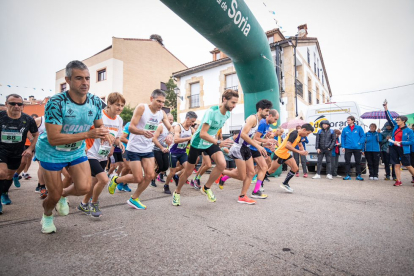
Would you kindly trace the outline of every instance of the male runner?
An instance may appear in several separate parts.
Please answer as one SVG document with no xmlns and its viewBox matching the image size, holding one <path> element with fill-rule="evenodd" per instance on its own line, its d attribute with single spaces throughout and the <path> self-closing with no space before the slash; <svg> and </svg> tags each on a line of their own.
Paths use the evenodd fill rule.
<svg viewBox="0 0 414 276">
<path fill-rule="evenodd" d="M 98 218 L 102 216 L 102 213 L 99 207 L 99 203 L 98 198 L 109 179 L 104 169 L 106 165 L 107 158 L 110 152 L 114 150 L 114 145 L 117 145 L 121 150 L 121 156 L 124 148 L 119 138 L 122 134 L 123 126 L 123 120 L 119 115 L 122 111 L 125 105 L 125 99 L 119 92 L 113 92 L 108 95 L 106 110 L 102 110 L 102 117 L 104 126 L 109 129 L 110 133 L 116 138 L 113 146 L 109 144 L 101 142 L 101 139 L 87 139 L 86 141 L 88 150 L 87 155 L 90 166 L 92 179 L 92 188 L 84 197 L 77 209 L 94 218 Z"/>
<path fill-rule="evenodd" d="M 164 193 L 171 194 L 169 187 L 170 180 L 171 180 L 177 171 L 177 161 L 183 166 L 184 171 L 187 165 L 188 156 L 186 152 L 186 148 L 192 137 L 194 130 L 191 126 L 195 122 L 197 118 L 197 114 L 193 111 L 189 111 L 186 115 L 183 124 L 177 124 L 174 128 L 174 145 L 170 149 L 170 170 L 165 182 L 164 189 Z"/>
<path fill-rule="evenodd" d="M 215 202 L 216 198 L 210 189 L 215 180 L 219 177 L 226 166 L 226 161 L 220 147 L 228 147 L 234 142 L 229 139 L 223 141 L 213 138 L 223 126 L 226 121 L 230 116 L 230 113 L 234 108 L 238 102 L 239 96 L 237 92 L 228 88 L 222 95 L 222 104 L 210 108 L 204 115 L 201 124 L 191 139 L 191 145 L 188 157 L 188 163 L 184 171 L 180 176 L 178 185 L 173 195 L 172 205 L 176 206 L 180 206 L 180 195 L 181 189 L 194 170 L 196 161 L 199 155 L 204 152 L 212 158 L 215 162 L 216 166 L 212 171 L 206 184 L 200 189 L 203 194 L 205 194 L 210 202 Z"/>
<path fill-rule="evenodd" d="M 289 151 L 295 152 L 301 155 L 306 155 L 309 153 L 303 149 L 302 143 L 300 143 L 302 137 L 306 137 L 315 130 L 310 124 L 305 124 L 298 130 L 294 130 L 289 133 L 281 144 L 275 152 L 271 166 L 269 170 L 269 174 L 273 174 L 282 164 L 286 163 L 291 169 L 288 173 L 285 180 L 281 186 L 282 187 L 292 194 L 293 190 L 289 185 L 290 180 L 295 174 L 299 169 L 294 158 L 290 155 Z M 294 148 L 299 144 L 299 150 Z"/>
<path fill-rule="evenodd" d="M 117 175 L 119 176 L 123 176 L 127 175 L 131 173 L 130 165 L 129 162 L 130 162 L 127 156 L 127 151 L 125 150 L 122 155 L 124 165 L 121 172 Z M 129 139 L 130 131 L 129 133 L 129 128 L 130 122 L 127 122 L 124 127 L 122 135 L 120 139 L 124 146 L 124 150 L 125 148 L 126 150 Z M 117 186 L 118 191 L 131 192 L 131 190 L 128 185 L 128 183 L 119 183 Z"/>
<path fill-rule="evenodd" d="M 100 98 L 89 93 L 90 77 L 88 68 L 81 61 L 70 61 L 66 67 L 66 81 L 69 85 L 69 90 L 52 96 L 46 104 L 45 111 L 46 132 L 41 135 L 36 146 L 36 157 L 40 160 L 40 164 L 44 170 L 44 179 L 48 192 L 48 196 L 43 202 L 44 213 L 42 220 L 42 233 L 49 233 L 56 232 L 56 228 L 53 222 L 53 216 L 52 212 L 55 207 L 60 215 L 68 215 L 69 209 L 66 198 L 69 195 L 82 196 L 91 190 L 91 172 L 85 151 L 85 139 L 91 138 L 108 140 L 112 145 L 114 139 L 107 128 L 103 128 L 102 113 L 102 103 Z M 62 182 L 61 175 L 63 167 L 69 167 L 69 172 L 74 184 L 64 189 Z M 92 124 L 96 127 L 91 129 Z"/>
<path fill-rule="evenodd" d="M 1 137 L 0 144 L 0 191 L 1 195 L 0 206 L 0 214 L 4 213 L 3 212 L 2 204 L 9 205 L 11 201 L 8 195 L 9 189 L 13 181 L 13 176 L 15 172 L 20 166 L 22 158 L 31 158 L 36 143 L 38 138 L 38 130 L 34 119 L 22 112 L 23 108 L 23 100 L 21 96 L 16 94 L 11 94 L 6 97 L 6 101 L 7 111 L 0 111 L 0 123 L 1 127 L 0 132 Z M 33 139 L 31 144 L 26 150 L 24 147 L 28 132 L 32 133 Z"/>
<path fill-rule="evenodd" d="M 35 192 L 40 192 L 40 198 L 42 199 L 46 198 L 47 194 L 47 192 L 44 180 L 43 174 L 43 170 L 38 159 L 37 160 L 36 155 L 34 152 L 34 156 L 33 161 L 37 161 L 39 166 L 37 176 L 38 174 L 38 185 L 35 190 Z M 35 120 L 38 130 L 39 136 L 46 130 L 45 127 L 45 121 L 44 116 L 42 116 L 35 119 Z"/>
<path fill-rule="evenodd" d="M 146 209 L 145 205 L 140 202 L 139 197 L 149 184 L 151 180 L 155 177 L 155 162 L 153 150 L 154 143 L 152 139 L 158 126 L 162 121 L 170 132 L 166 139 L 166 143 L 171 143 L 173 137 L 172 128 L 166 114 L 161 108 L 164 106 L 166 93 L 161 90 L 157 89 L 152 92 L 150 99 L 151 104 L 140 104 L 136 107 L 129 127 L 130 137 L 127 147 L 127 155 L 130 160 L 130 167 L 133 173 L 121 177 L 113 176 L 108 185 L 109 194 L 113 194 L 118 183 L 138 183 L 138 187 L 127 203 L 127 204 L 136 209 Z M 145 175 L 143 175 L 143 170 Z"/>
<path fill-rule="evenodd" d="M 250 147 L 253 144 L 259 153 L 256 158 L 264 169 L 263 174 L 261 169 L 260 179 L 263 179 L 267 168 L 264 156 L 267 156 L 267 152 L 263 147 L 263 142 L 258 142 L 253 139 L 259 126 L 260 120 L 265 119 L 269 115 L 269 111 L 273 105 L 269 100 L 264 99 L 257 102 L 256 107 L 257 113 L 249 116 L 243 125 L 238 137 L 234 141 L 234 143 L 230 149 L 230 156 L 236 161 L 236 170 L 224 170 L 223 172 L 224 176 L 222 181 L 224 182 L 229 177 L 237 179 L 243 182 L 242 190 L 238 198 L 238 203 L 253 204 L 257 202 L 247 197 L 247 191 L 255 174 L 254 164 Z M 256 186 L 252 193 L 252 197 L 264 199 L 268 197 L 260 191 L 261 181 L 258 180 L 259 184 L 256 184 Z M 271 147 L 272 143 L 266 139 L 265 142 Z M 261 135 L 258 135 L 259 139 Z"/>
</svg>

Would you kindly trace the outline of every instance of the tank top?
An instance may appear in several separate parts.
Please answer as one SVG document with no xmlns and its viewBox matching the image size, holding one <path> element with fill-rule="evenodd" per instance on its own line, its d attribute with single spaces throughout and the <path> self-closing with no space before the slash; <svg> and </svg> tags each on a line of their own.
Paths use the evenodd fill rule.
<svg viewBox="0 0 414 276">
<path fill-rule="evenodd" d="M 174 144 L 170 150 L 171 153 L 175 153 L 177 154 L 184 153 L 186 152 L 186 148 L 189 142 L 190 141 L 186 141 L 186 142 L 175 144 Z M 181 129 L 180 138 L 182 138 L 191 137 L 192 135 L 191 127 L 187 130 L 181 125 L 183 124 L 179 124 L 179 125 Z"/>
<path fill-rule="evenodd" d="M 44 132 L 46 131 L 45 126 L 44 116 L 41 116 L 41 124 L 39 125 L 38 130 L 39 136 Z"/>
<path fill-rule="evenodd" d="M 168 136 L 169 132 L 166 126 L 163 123 L 159 124 L 163 126 L 163 130 L 161 134 L 159 135 L 158 139 L 157 139 L 160 144 L 165 148 L 169 147 L 168 146 L 165 142 L 166 137 Z M 153 150 L 155 150 L 160 151 L 161 149 L 154 144 L 154 146 Z"/>
<path fill-rule="evenodd" d="M 246 120 L 243 124 L 241 129 L 237 137 L 234 141 L 235 143 L 240 145 L 243 146 L 250 147 L 250 144 L 249 144 L 242 139 L 241 134 L 243 129 L 246 124 Z M 256 126 L 251 128 L 249 132 L 248 131 L 248 135 L 251 139 L 253 137 L 257 130 L 259 125 L 259 121 L 256 113 Z"/>
<path fill-rule="evenodd" d="M 155 133 L 158 126 L 162 121 L 163 117 L 163 111 L 161 110 L 153 114 L 148 105 L 149 104 L 144 104 L 145 109 L 143 114 L 141 118 L 136 127 L 140 129 L 146 130 Z M 152 142 L 152 138 L 147 138 L 143 135 L 137 135 L 130 132 L 130 137 L 127 146 L 127 150 L 132 152 L 141 153 L 148 153 L 153 151 L 154 143 Z"/>
</svg>

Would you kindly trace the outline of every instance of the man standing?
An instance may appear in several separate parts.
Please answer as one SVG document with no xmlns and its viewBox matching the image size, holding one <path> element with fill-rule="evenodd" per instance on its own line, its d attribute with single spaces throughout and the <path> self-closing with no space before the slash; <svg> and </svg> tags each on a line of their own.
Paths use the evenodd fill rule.
<svg viewBox="0 0 414 276">
<path fill-rule="evenodd" d="M 317 152 L 318 156 L 317 169 L 317 174 L 312 179 L 321 179 L 320 175 L 322 167 L 322 163 L 324 156 L 326 159 L 326 166 L 327 178 L 331 180 L 333 179 L 331 173 L 331 162 L 332 150 L 335 145 L 336 136 L 333 130 L 330 129 L 330 124 L 328 120 L 323 120 L 320 124 L 321 128 L 318 132 L 316 136 L 316 141 L 315 145 Z"/>
<path fill-rule="evenodd" d="M 214 160 L 217 166 L 212 171 L 208 180 L 202 188 L 200 189 L 203 194 L 205 194 L 210 202 L 215 202 L 216 198 L 210 188 L 214 182 L 222 173 L 226 166 L 226 161 L 220 147 L 229 147 L 232 145 L 233 141 L 229 139 L 223 141 L 215 138 L 214 137 L 223 126 L 226 121 L 230 116 L 230 113 L 234 108 L 238 102 L 239 96 L 237 92 L 228 88 L 222 95 L 222 105 L 211 107 L 204 115 L 200 126 L 191 139 L 191 145 L 188 158 L 188 163 L 184 171 L 180 176 L 178 185 L 173 195 L 172 205 L 176 206 L 180 206 L 180 195 L 181 189 L 193 171 L 195 167 L 196 162 L 199 155 L 204 152 Z"/>
<path fill-rule="evenodd" d="M 134 113 L 129 126 L 130 136 L 127 146 L 127 156 L 130 162 L 130 166 L 132 173 L 121 177 L 113 176 L 108 185 L 109 194 L 113 194 L 118 183 L 138 183 L 137 189 L 127 202 L 127 204 L 136 209 L 146 210 L 146 206 L 139 201 L 139 197 L 148 186 L 151 181 L 155 176 L 155 160 L 153 150 L 154 145 L 153 140 L 154 134 L 159 125 L 162 121 L 169 132 L 165 141 L 168 145 L 173 139 L 172 127 L 165 112 L 161 109 L 164 106 L 166 93 L 156 88 L 151 94 L 150 100 L 151 104 L 140 104 L 135 108 Z"/>
<path fill-rule="evenodd" d="M 9 189 L 13 181 L 13 176 L 15 172 L 20 166 L 22 158 L 26 158 L 30 159 L 32 156 L 34 148 L 38 138 L 38 129 L 33 118 L 22 112 L 23 108 L 23 100 L 21 96 L 16 94 L 11 94 L 6 97 L 6 105 L 7 109 L 4 111 L 0 111 L 0 123 L 1 127 L 0 131 L 1 135 L 0 148 L 0 191 L 1 195 L 0 208 L 0 214 L 4 213 L 3 212 L 2 204 L 10 205 L 11 201 L 8 195 Z M 29 131 L 33 137 L 31 145 L 25 150 L 25 143 L 28 133 Z"/>
<path fill-rule="evenodd" d="M 89 93 L 90 81 L 89 69 L 81 61 L 70 61 L 66 67 L 66 81 L 70 87 L 69 91 L 62 92 L 51 97 L 45 107 L 45 123 L 46 131 L 42 133 L 36 146 L 36 156 L 42 166 L 44 179 L 48 192 L 48 196 L 43 202 L 44 213 L 42 220 L 42 233 L 49 233 L 56 232 L 52 212 L 55 207 L 60 215 L 68 215 L 69 209 L 66 198 L 69 195 L 82 196 L 91 190 L 91 172 L 85 150 L 85 139 L 91 138 L 96 139 L 103 139 L 112 144 L 114 140 L 108 129 L 103 128 L 101 99 Z M 74 184 L 66 188 L 63 187 L 61 176 L 62 170 L 67 167 Z M 91 129 L 92 124 L 95 128 Z"/>
<path fill-rule="evenodd" d="M 350 115 L 347 119 L 348 126 L 343 129 L 341 137 L 343 150 L 341 151 L 345 153 L 346 176 L 342 180 L 351 180 L 350 172 L 351 166 L 351 159 L 352 155 L 354 156 L 356 168 L 356 173 L 357 175 L 356 180 L 362 181 L 364 180 L 361 176 L 361 164 L 360 166 L 362 151 L 365 144 L 365 135 L 364 130 L 360 126 L 355 124 L 355 117 Z"/>
</svg>

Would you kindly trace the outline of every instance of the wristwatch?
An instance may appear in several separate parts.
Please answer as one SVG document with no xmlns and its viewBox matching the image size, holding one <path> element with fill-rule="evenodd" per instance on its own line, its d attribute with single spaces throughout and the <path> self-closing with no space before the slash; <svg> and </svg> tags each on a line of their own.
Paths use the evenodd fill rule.
<svg viewBox="0 0 414 276">
<path fill-rule="evenodd" d="M 221 146 L 220 145 L 222 141 L 221 140 L 217 140 L 217 146 Z"/>
</svg>

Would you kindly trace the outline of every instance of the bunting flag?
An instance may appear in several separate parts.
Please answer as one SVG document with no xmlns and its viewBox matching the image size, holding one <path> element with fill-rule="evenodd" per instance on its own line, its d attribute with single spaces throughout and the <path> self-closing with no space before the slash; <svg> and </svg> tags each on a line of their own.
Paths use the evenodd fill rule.
<svg viewBox="0 0 414 276">
<path fill-rule="evenodd" d="M 30 87 L 24 86 L 25 87 L 21 86 L 17 86 L 19 85 L 14 86 L 10 85 L 5 85 L 9 88 L 15 88 L 13 87 L 19 88 L 23 88 L 27 89 Z M 53 91 L 52 89 L 36 88 L 31 88 L 34 90 L 38 89 L 39 90 L 52 92 Z M 1 83 L 0 86 L 3 86 Z"/>
</svg>

